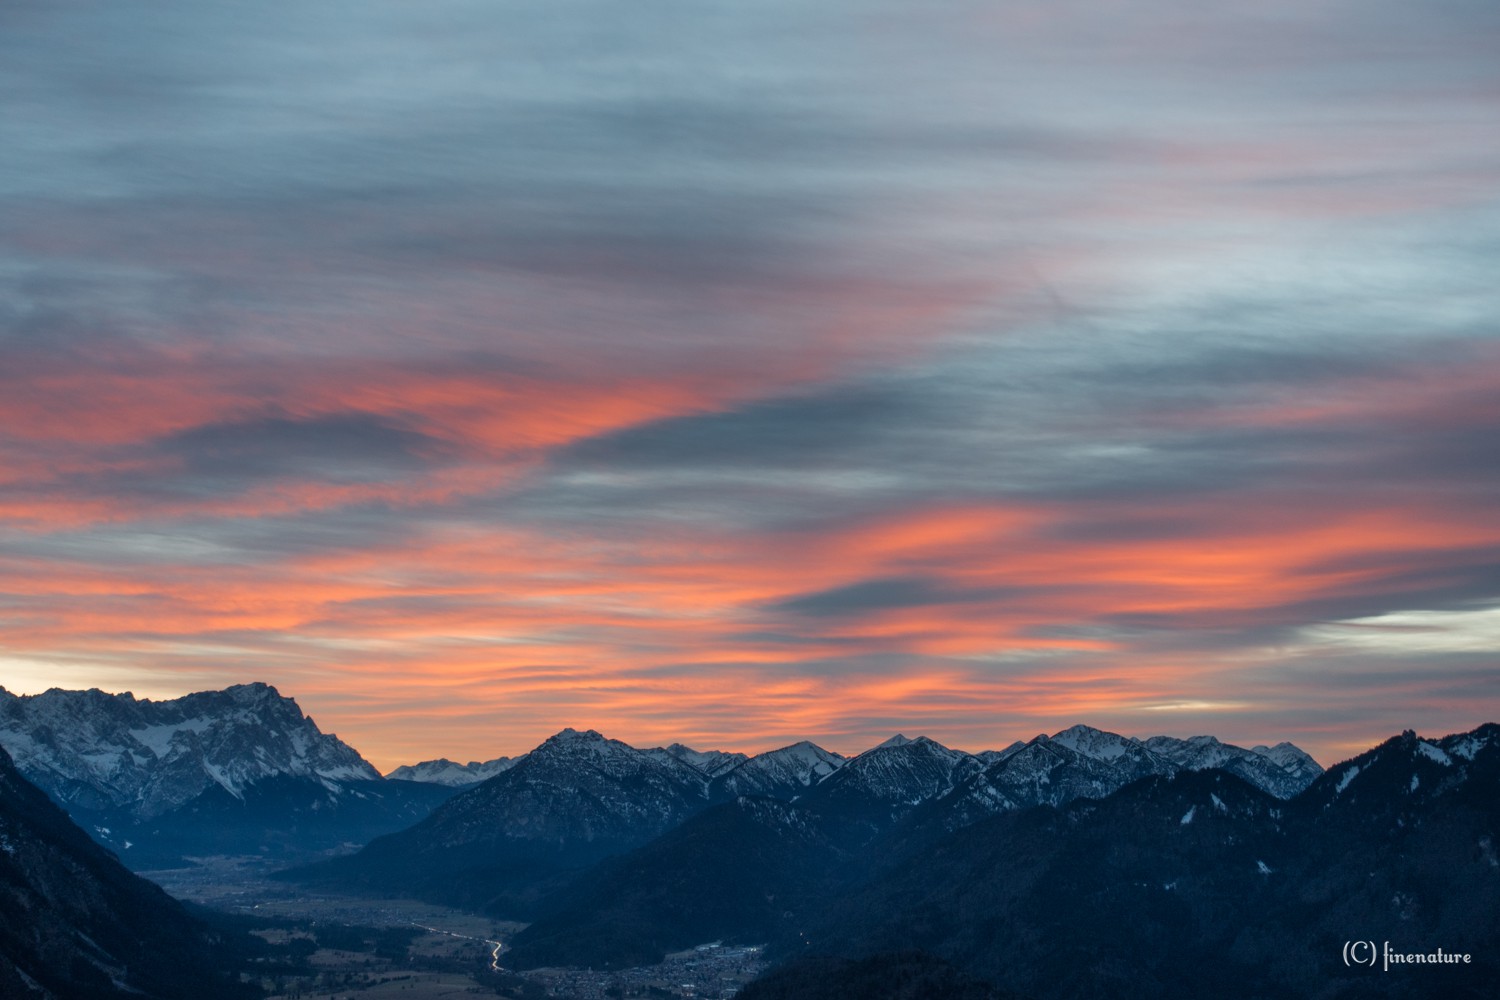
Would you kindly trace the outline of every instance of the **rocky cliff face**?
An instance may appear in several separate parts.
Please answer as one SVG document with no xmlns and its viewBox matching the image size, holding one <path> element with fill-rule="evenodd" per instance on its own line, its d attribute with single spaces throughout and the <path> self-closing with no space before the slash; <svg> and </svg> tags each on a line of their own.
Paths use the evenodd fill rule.
<svg viewBox="0 0 1500 1000">
<path fill-rule="evenodd" d="M 17 696 L 0 689 L 0 745 L 9 751 L 21 773 L 70 810 L 122 811 L 138 819 L 167 813 L 216 787 L 238 798 L 254 782 L 283 774 L 326 781 L 380 780 L 378 772 L 353 749 L 333 735 L 322 733 L 294 702 L 266 684 L 251 683 L 165 701 L 138 700 L 129 694 L 54 689 L 36 696 Z"/>
</svg>

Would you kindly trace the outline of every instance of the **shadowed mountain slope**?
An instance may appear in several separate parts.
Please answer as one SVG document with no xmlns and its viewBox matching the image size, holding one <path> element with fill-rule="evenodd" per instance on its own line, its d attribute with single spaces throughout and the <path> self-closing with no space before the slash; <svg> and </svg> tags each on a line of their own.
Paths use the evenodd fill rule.
<svg viewBox="0 0 1500 1000">
<path fill-rule="evenodd" d="M 93 1000 L 118 997 L 199 998 L 208 996 L 229 998 L 258 995 L 217 970 L 216 936 L 158 887 L 133 874 L 83 832 L 48 797 L 18 774 L 8 754 L 0 749 L 0 997 Z"/>
</svg>

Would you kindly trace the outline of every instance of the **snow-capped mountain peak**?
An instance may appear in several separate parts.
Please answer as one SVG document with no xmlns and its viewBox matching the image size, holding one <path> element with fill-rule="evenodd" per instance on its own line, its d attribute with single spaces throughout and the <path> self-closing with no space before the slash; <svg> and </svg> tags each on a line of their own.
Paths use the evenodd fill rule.
<svg viewBox="0 0 1500 1000">
<path fill-rule="evenodd" d="M 567 776 L 586 769 L 612 781 L 632 777 L 644 777 L 695 789 L 697 794 L 706 792 L 707 778 L 694 766 L 665 753 L 659 755 L 633 747 L 621 741 L 609 738 L 592 729 L 582 731 L 566 728 L 548 739 L 519 759 L 511 772 L 535 776 L 547 775 L 546 780 L 568 781 Z"/>
<path fill-rule="evenodd" d="M 1283 799 L 1290 798 L 1303 790 L 1322 772 L 1322 768 L 1307 754 L 1290 743 L 1282 742 L 1272 749 L 1261 746 L 1248 750 L 1207 735 L 1201 735 L 1183 739 L 1157 735 L 1144 741 L 1144 746 L 1187 771 L 1214 768 L 1228 770 L 1264 791 Z"/>
<path fill-rule="evenodd" d="M 851 759 L 816 787 L 810 798 L 853 813 L 899 813 L 944 793 L 983 767 L 978 759 L 961 751 L 953 750 L 925 736 L 898 743 L 889 740 Z"/>
<path fill-rule="evenodd" d="M 62 803 L 87 809 L 124 809 L 138 816 L 157 815 L 185 802 L 216 785 L 238 797 L 251 783 L 280 774 L 324 781 L 379 780 L 379 773 L 350 747 L 331 734 L 323 734 L 293 701 L 264 683 L 250 683 L 158 701 L 102 692 L 53 689 L 35 696 L 17 696 L 0 689 L 0 742 L 12 753 L 19 770 Z"/>
<path fill-rule="evenodd" d="M 1253 746 L 1252 751 L 1265 757 L 1285 770 L 1295 773 L 1310 770 L 1314 777 L 1323 770 L 1311 756 L 1290 742 L 1281 742 L 1272 747 L 1261 745 Z"/>
<path fill-rule="evenodd" d="M 714 797 L 765 796 L 780 798 L 793 798 L 824 779 L 844 765 L 845 758 L 808 741 L 800 742 L 754 756 L 723 773 L 714 782 Z"/>
<path fill-rule="evenodd" d="M 1081 724 L 1077 724 L 1051 736 L 1049 741 L 1069 748 L 1094 759 L 1108 761 L 1137 754 L 1141 746 L 1139 741 Z"/>
</svg>

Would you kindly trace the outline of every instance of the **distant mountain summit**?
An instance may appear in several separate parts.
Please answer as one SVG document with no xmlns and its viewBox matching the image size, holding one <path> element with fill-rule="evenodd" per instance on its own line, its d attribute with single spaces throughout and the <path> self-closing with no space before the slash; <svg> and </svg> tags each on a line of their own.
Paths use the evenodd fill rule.
<svg viewBox="0 0 1500 1000">
<path fill-rule="evenodd" d="M 1146 748 L 1185 769 L 1192 770 L 1219 768 L 1235 774 L 1255 786 L 1279 798 L 1288 799 L 1302 792 L 1324 771 L 1306 752 L 1286 741 L 1272 748 L 1257 746 L 1249 750 L 1223 743 L 1211 736 L 1197 736 L 1183 740 L 1159 735 L 1143 742 Z"/>
<path fill-rule="evenodd" d="M 323 734 L 295 703 L 264 683 L 249 683 L 164 701 L 137 699 L 129 693 L 111 695 L 98 690 L 76 691 L 53 689 L 35 696 L 16 696 L 0 688 L 0 742 L 11 754 L 21 772 L 65 807 L 92 810 L 123 810 L 140 819 L 164 814 L 215 787 L 241 798 L 249 785 L 269 777 L 287 775 L 324 781 L 379 780 L 380 774 L 352 748 L 333 735 Z"/>
<path fill-rule="evenodd" d="M 801 801 L 823 812 L 879 828 L 904 815 L 921 803 L 944 795 L 965 779 L 981 770 L 982 762 L 972 755 L 949 748 L 924 736 L 911 739 L 898 735 L 856 756 L 818 783 Z"/>
<path fill-rule="evenodd" d="M 983 770 L 964 781 L 937 805 L 946 812 L 945 826 L 954 830 L 986 816 L 1041 805 L 1061 806 L 1080 798 L 1102 798 L 1141 778 L 1217 768 L 1229 771 L 1264 792 L 1285 800 L 1299 793 L 1323 772 L 1315 760 L 1288 742 L 1273 749 L 1246 750 L 1205 735 L 1184 740 L 1160 735 L 1143 741 L 1077 724 L 1051 736 L 1042 735 L 989 755 Z"/>
<path fill-rule="evenodd" d="M 487 761 L 462 764 L 443 758 L 421 762 L 414 765 L 402 765 L 392 770 L 385 776 L 389 779 L 421 782 L 460 788 L 479 783 L 508 769 L 516 763 L 516 758 L 500 757 Z"/>
<path fill-rule="evenodd" d="M 373 840 L 360 853 L 306 869 L 290 876 L 421 895 L 472 906 L 510 907 L 522 913 L 535 892 L 563 873 L 640 844 L 668 830 L 708 804 L 710 778 L 698 767 L 662 750 L 642 751 L 593 731 L 567 728 L 552 736 L 497 775 L 453 797 L 416 826 Z"/>
<path fill-rule="evenodd" d="M 665 748 L 658 747 L 645 750 L 646 754 L 660 757 L 669 757 L 695 768 L 709 778 L 715 778 L 735 768 L 748 759 L 747 754 L 719 750 L 699 751 L 678 743 L 674 743 L 670 746 Z"/>
<path fill-rule="evenodd" d="M 845 758 L 808 741 L 800 742 L 751 757 L 720 776 L 713 786 L 713 797 L 719 800 L 741 796 L 763 796 L 781 799 L 793 799 L 832 774 L 846 763 Z"/>
</svg>

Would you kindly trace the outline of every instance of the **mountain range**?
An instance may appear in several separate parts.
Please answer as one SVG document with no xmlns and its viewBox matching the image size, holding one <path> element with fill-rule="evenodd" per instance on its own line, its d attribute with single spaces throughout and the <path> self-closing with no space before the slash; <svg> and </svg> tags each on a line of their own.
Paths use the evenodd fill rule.
<svg viewBox="0 0 1500 1000">
<path fill-rule="evenodd" d="M 372 841 L 362 851 L 285 874 L 287 878 L 345 890 L 413 893 L 428 899 L 537 922 L 515 945 L 523 958 L 542 939 L 589 939 L 586 965 L 646 961 L 659 957 L 666 940 L 628 943 L 630 921 L 590 917 L 595 900 L 611 894 L 626 906 L 625 880 L 661 897 L 657 878 L 686 856 L 714 857 L 713 843 L 737 844 L 741 854 L 735 888 L 701 872 L 702 884 L 721 884 L 714 905 L 727 912 L 788 911 L 782 902 L 736 909 L 724 903 L 794 871 L 833 870 L 843 863 L 868 864 L 860 852 L 882 849 L 896 830 L 952 830 L 1000 812 L 1108 794 L 1140 778 L 1232 762 L 1269 794 L 1285 797 L 1302 790 L 1322 769 L 1296 748 L 1246 750 L 1207 739 L 1161 744 L 1164 753 L 1125 737 L 1077 725 L 995 753 L 973 755 L 926 738 L 898 735 L 848 760 L 805 741 L 752 757 L 690 750 L 681 746 L 640 750 L 592 731 L 565 730 L 511 763 L 502 773 L 452 797 L 419 824 Z M 768 842 L 762 835 L 769 816 L 806 827 L 810 837 Z M 682 917 L 683 934 L 722 926 L 713 920 Z M 633 850 L 651 877 L 634 875 L 618 867 Z M 767 924 L 760 922 L 722 924 L 726 933 L 746 934 Z M 696 912 L 692 903 L 677 898 L 682 915 Z M 793 895 L 821 882 L 787 887 Z M 588 935 L 569 928 L 594 927 Z"/>
<path fill-rule="evenodd" d="M 430 896 L 476 905 L 524 895 L 564 873 L 643 844 L 705 808 L 746 795 L 809 803 L 860 828 L 867 839 L 906 814 L 940 801 L 950 829 L 998 812 L 1107 793 L 1141 776 L 1222 766 L 1278 797 L 1294 795 L 1320 772 L 1313 759 L 1289 744 L 1245 750 L 1210 738 L 1133 740 L 1081 726 L 998 750 L 969 755 L 924 738 L 897 737 L 850 759 L 805 741 L 755 756 L 675 745 L 641 750 L 588 731 L 564 730 L 526 755 L 465 764 L 440 759 L 399 767 L 383 778 L 354 748 L 322 730 L 291 700 L 265 684 L 251 683 L 160 702 L 91 690 L 17 696 L 0 688 L 0 744 L 10 749 L 18 768 L 96 837 L 139 869 L 204 854 L 242 853 L 294 860 L 369 842 L 364 852 L 335 866 L 358 885 L 414 884 Z"/>
<path fill-rule="evenodd" d="M 782 955 L 827 954 L 852 962 L 914 949 L 1004 990 L 1032 997 L 1362 996 L 1491 996 L 1500 976 L 1500 866 L 1495 847 L 1500 814 L 1500 727 L 1490 726 L 1432 741 L 1407 732 L 1332 769 L 1291 800 L 1276 799 L 1224 769 L 1149 776 L 1103 798 L 1004 813 L 974 823 L 896 858 L 872 877 L 844 887 L 778 939 Z M 1351 940 L 1389 943 L 1396 952 L 1468 954 L 1468 961 L 1384 970 L 1345 965 L 1342 948 Z"/>
<path fill-rule="evenodd" d="M 780 964 L 747 998 L 918 996 L 1482 996 L 1500 973 L 1500 726 L 1432 740 L 1407 732 L 1327 772 L 1293 744 L 1239 748 L 1210 737 L 1133 739 L 1081 725 L 975 755 L 901 734 L 848 759 L 805 741 L 755 756 L 674 745 L 638 749 L 591 730 L 564 729 L 524 755 L 462 765 L 440 759 L 398 769 L 385 777 L 272 688 L 256 683 L 160 703 L 91 691 L 19 697 L 0 691 L 0 741 L 17 759 L 0 761 L 0 870 L 24 911 L 7 917 L 0 986 L 26 996 L 38 961 L 58 961 L 103 992 L 135 989 L 158 969 L 171 994 L 171 970 L 152 957 L 159 945 L 194 952 L 212 933 L 160 903 L 26 781 L 28 777 L 128 859 L 240 848 L 297 861 L 348 841 L 369 841 L 358 852 L 291 869 L 281 877 L 346 890 L 413 895 L 531 921 L 504 953 L 508 966 L 646 964 L 707 939 L 767 944 Z M 1465 965 L 1383 977 L 1342 964 L 1338 947 L 1351 939 L 1470 954 Z M 160 921 L 164 938 L 122 939 L 116 921 Z M 76 949 L 36 958 L 44 937 Z M 39 920 L 45 936 L 14 932 Z M 870 991 L 888 980 L 907 992 Z"/>
</svg>

